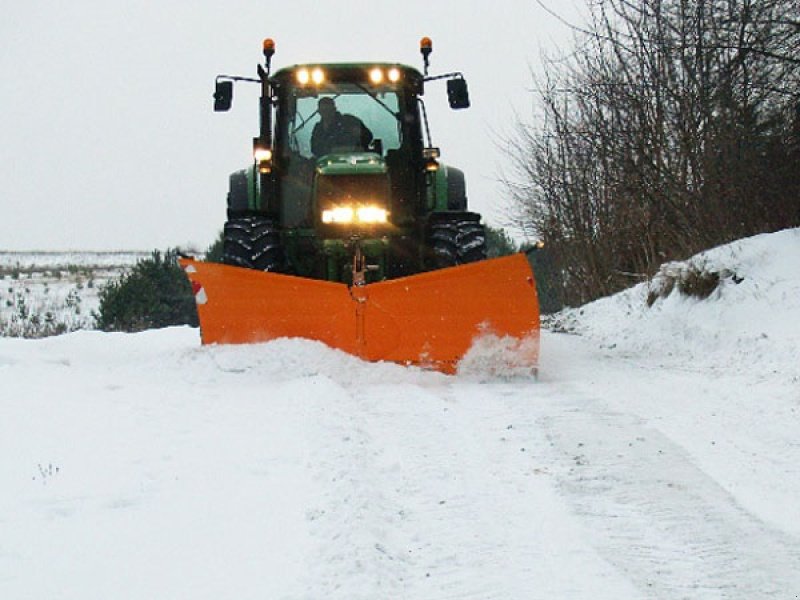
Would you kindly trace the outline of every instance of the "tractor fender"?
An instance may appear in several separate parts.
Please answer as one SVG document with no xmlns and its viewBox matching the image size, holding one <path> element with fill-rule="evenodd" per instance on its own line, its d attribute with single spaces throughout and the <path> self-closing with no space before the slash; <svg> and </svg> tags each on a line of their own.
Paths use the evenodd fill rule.
<svg viewBox="0 0 800 600">
<path fill-rule="evenodd" d="M 242 212 L 252 208 L 251 195 L 252 197 L 252 176 L 249 169 L 243 169 L 232 173 L 229 177 L 229 189 L 227 197 L 227 202 L 228 210 L 234 212 Z"/>
<path fill-rule="evenodd" d="M 457 168 L 441 163 L 439 167 L 434 173 L 428 191 L 428 207 L 435 211 L 465 211 L 467 207 L 466 182 L 464 172 Z"/>
<path fill-rule="evenodd" d="M 453 167 L 446 167 L 447 189 L 447 206 L 448 210 L 457 211 L 466 211 L 467 205 L 466 182 L 464 172 L 460 169 Z"/>
</svg>

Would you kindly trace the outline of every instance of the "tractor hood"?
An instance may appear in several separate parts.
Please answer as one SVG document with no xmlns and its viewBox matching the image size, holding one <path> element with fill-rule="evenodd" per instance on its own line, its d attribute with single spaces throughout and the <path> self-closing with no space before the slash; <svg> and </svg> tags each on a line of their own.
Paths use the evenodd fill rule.
<svg viewBox="0 0 800 600">
<path fill-rule="evenodd" d="M 388 170 L 384 159 L 375 153 L 367 152 L 360 152 L 358 153 L 343 153 L 329 154 L 324 156 L 317 161 L 317 170 L 318 174 L 327 176 L 346 175 L 379 175 L 386 174 Z"/>
<path fill-rule="evenodd" d="M 361 231 L 366 227 L 370 231 L 389 225 L 392 211 L 390 181 L 388 168 L 385 162 L 378 154 L 369 152 L 327 154 L 318 160 L 314 185 L 314 196 L 317 209 L 319 230 L 325 238 L 351 236 L 354 229 Z"/>
</svg>

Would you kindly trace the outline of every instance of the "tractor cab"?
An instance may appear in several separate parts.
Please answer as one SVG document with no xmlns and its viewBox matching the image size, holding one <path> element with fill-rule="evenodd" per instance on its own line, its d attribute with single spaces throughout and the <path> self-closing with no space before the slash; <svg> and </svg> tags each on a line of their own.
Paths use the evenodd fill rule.
<svg viewBox="0 0 800 600">
<path fill-rule="evenodd" d="M 423 76 L 413 68 L 392 64 L 329 64 L 314 66 L 295 66 L 280 70 L 273 78 L 273 90 L 276 100 L 276 114 L 273 165 L 281 198 L 280 219 L 284 227 L 315 227 L 327 231 L 326 235 L 332 236 L 349 231 L 353 223 L 373 227 L 400 225 L 409 222 L 422 203 L 424 189 L 423 138 L 419 104 Z"/>
</svg>

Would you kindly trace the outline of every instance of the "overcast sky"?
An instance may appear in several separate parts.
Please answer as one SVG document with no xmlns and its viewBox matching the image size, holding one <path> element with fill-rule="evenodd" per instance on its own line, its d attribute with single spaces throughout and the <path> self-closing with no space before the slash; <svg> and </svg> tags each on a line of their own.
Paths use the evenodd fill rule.
<svg viewBox="0 0 800 600">
<path fill-rule="evenodd" d="M 426 99 L 435 144 L 442 148 L 442 161 L 465 169 L 470 205 L 494 225 L 503 224 L 507 193 L 498 180 L 504 157 L 496 136 L 511 130 L 517 112 L 526 117 L 532 104 L 530 68 L 538 69 L 540 50 L 567 49 L 571 34 L 533 0 L 472 1 L 410 0 L 387 2 L 344 0 L 333 2 L 294 0 L 286 2 L 255 0 L 200 1 L 28 0 L 5 3 L 0 28 L 2 87 L 0 94 L 0 250 L 152 249 L 192 243 L 203 249 L 217 236 L 224 222 L 228 174 L 251 161 L 251 138 L 257 134 L 257 87 L 239 87 L 231 113 L 212 113 L 213 82 L 217 73 L 254 75 L 265 36 L 276 40 L 275 69 L 300 62 L 397 61 L 422 68 L 417 43 L 425 34 L 433 39 L 432 73 L 460 70 L 468 80 L 473 107 L 465 111 L 448 110 L 444 82 L 429 84 Z M 571 0 L 546 0 L 547 5 L 570 17 Z"/>
</svg>

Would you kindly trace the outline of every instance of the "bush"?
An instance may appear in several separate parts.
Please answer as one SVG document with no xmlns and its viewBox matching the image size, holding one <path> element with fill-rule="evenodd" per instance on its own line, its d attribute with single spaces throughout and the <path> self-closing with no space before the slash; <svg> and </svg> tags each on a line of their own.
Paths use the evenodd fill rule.
<svg viewBox="0 0 800 600">
<path fill-rule="evenodd" d="M 534 273 L 540 310 L 544 314 L 549 314 L 557 312 L 564 308 L 563 297 L 564 284 L 562 274 L 557 262 L 549 248 L 539 245 L 524 245 L 521 249 L 527 256 Z"/>
<path fill-rule="evenodd" d="M 207 250 L 205 254 L 204 259 L 206 262 L 223 263 L 224 253 L 224 230 L 219 233 L 218 237 Z"/>
<path fill-rule="evenodd" d="M 150 258 L 139 261 L 129 273 L 110 283 L 99 292 L 100 303 L 97 318 L 97 328 L 106 331 L 136 332 L 148 329 L 187 324 L 193 326 L 198 326 L 198 320 L 195 301 L 188 280 L 177 262 L 178 251 L 171 249 L 163 253 L 154 250 Z"/>
<path fill-rule="evenodd" d="M 492 258 L 510 255 L 519 251 L 519 247 L 509 235 L 505 229 L 492 227 L 487 225 L 485 228 L 486 234 L 487 257 Z"/>
</svg>

